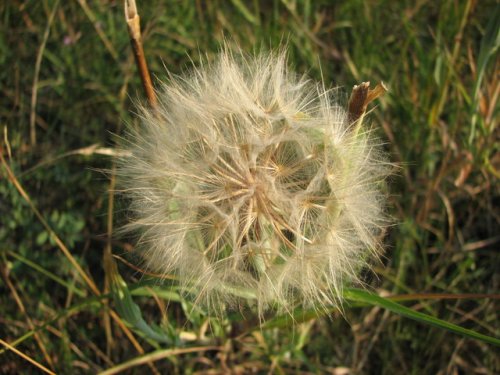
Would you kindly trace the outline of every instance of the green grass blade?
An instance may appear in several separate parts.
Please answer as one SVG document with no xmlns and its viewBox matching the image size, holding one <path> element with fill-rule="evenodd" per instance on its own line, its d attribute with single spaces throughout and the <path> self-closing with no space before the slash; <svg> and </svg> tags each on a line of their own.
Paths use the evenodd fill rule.
<svg viewBox="0 0 500 375">
<path fill-rule="evenodd" d="M 167 289 L 156 286 L 135 286 L 130 288 L 130 292 L 132 296 L 147 296 L 149 297 L 156 296 L 163 299 L 167 301 L 181 302 L 182 300 L 179 294 L 172 290 Z"/>
<path fill-rule="evenodd" d="M 144 319 L 140 308 L 133 300 L 132 295 L 128 287 L 128 286 L 118 273 L 117 273 L 112 276 L 111 289 L 111 293 L 115 303 L 116 309 L 122 318 L 126 322 L 139 333 L 141 333 L 146 337 L 156 341 L 171 344 L 172 340 L 159 329 L 156 329 L 150 326 Z"/>
<path fill-rule="evenodd" d="M 469 329 L 464 328 L 454 324 L 411 309 L 390 300 L 368 292 L 363 290 L 355 289 L 348 289 L 344 291 L 344 297 L 350 301 L 363 303 L 384 308 L 402 316 L 430 325 L 434 326 L 471 338 L 480 340 L 484 342 L 498 346 L 500 346 L 500 339 L 485 335 Z"/>
<path fill-rule="evenodd" d="M 87 293 L 83 290 L 78 288 L 74 285 L 64 280 L 53 273 L 47 270 L 36 263 L 12 251 L 8 251 L 8 254 L 13 257 L 17 260 L 34 269 L 59 284 L 63 286 L 80 297 L 85 297 Z"/>
<path fill-rule="evenodd" d="M 255 25 L 259 25 L 260 22 L 259 22 L 258 18 L 254 16 L 241 0 L 232 0 L 233 5 L 234 5 L 243 16 L 246 20 Z"/>
</svg>

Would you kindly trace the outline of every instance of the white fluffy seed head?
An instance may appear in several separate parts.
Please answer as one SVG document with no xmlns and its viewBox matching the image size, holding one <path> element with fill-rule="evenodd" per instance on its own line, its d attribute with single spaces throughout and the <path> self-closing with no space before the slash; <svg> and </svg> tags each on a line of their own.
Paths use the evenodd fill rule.
<svg viewBox="0 0 500 375">
<path fill-rule="evenodd" d="M 153 271 L 177 277 L 183 290 L 197 302 L 217 313 L 246 301 L 256 301 L 260 313 L 269 308 L 279 312 L 289 311 L 296 305 L 318 308 L 339 304 L 343 286 L 358 281 L 359 270 L 380 253 L 379 238 L 385 221 L 380 183 L 387 171 L 383 156 L 368 131 L 354 130 L 344 109 L 336 103 L 335 93 L 294 74 L 287 69 L 285 53 L 265 54 L 249 57 L 224 50 L 213 63 L 195 69 L 187 76 L 170 78 L 158 94 L 159 105 L 156 111 L 142 107 L 142 125 L 131 133 L 126 146 L 131 155 L 122 160 L 120 170 L 122 185 L 131 199 L 132 222 L 126 228 L 140 233 L 139 246 L 145 267 Z"/>
</svg>

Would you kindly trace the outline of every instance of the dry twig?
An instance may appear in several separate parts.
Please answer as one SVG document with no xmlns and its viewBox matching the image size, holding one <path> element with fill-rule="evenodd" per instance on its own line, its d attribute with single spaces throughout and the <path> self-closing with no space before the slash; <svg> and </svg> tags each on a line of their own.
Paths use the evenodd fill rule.
<svg viewBox="0 0 500 375">
<path fill-rule="evenodd" d="M 140 18 L 137 12 L 135 0 L 125 0 L 125 18 L 127 23 L 129 35 L 137 66 L 141 79 L 144 91 L 149 102 L 152 107 L 156 107 L 157 101 L 144 53 L 142 42 L 140 24 Z"/>
</svg>

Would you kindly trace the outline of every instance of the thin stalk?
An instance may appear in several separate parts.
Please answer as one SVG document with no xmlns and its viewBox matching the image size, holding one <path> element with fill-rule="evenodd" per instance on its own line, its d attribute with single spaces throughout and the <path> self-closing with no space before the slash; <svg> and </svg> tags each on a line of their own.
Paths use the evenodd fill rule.
<svg viewBox="0 0 500 375">
<path fill-rule="evenodd" d="M 50 32 L 50 29 L 52 24 L 59 4 L 59 0 L 57 0 L 50 14 L 40 47 L 36 57 L 34 78 L 32 88 L 31 102 L 30 115 L 30 141 L 32 146 L 36 145 L 36 109 L 38 89 L 39 78 L 41 65 L 43 56 Z"/>
<path fill-rule="evenodd" d="M 56 374 L 41 364 L 31 358 L 8 343 L 1 339 L 0 340 L 0 344 L 4 346 L 8 349 L 13 352 L 27 361 L 31 363 L 44 372 L 48 374 L 52 374 L 54 375 Z"/>
<path fill-rule="evenodd" d="M 125 17 L 132 47 L 136 63 L 141 79 L 144 91 L 151 107 L 156 107 L 157 103 L 156 95 L 154 90 L 143 49 L 140 25 L 140 18 L 137 12 L 135 0 L 125 0 Z"/>
</svg>

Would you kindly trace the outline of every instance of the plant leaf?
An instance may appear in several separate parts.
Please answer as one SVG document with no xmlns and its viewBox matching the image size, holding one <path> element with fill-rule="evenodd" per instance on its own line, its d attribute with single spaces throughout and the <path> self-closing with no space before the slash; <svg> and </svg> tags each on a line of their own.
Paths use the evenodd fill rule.
<svg viewBox="0 0 500 375">
<path fill-rule="evenodd" d="M 344 296 L 347 300 L 364 303 L 375 306 L 378 306 L 391 311 L 405 317 L 447 330 L 467 337 L 480 340 L 484 342 L 498 346 L 500 346 L 500 339 L 485 335 L 469 329 L 464 328 L 454 324 L 417 311 L 413 310 L 388 299 L 366 291 L 357 289 L 346 289 L 344 292 Z"/>
<path fill-rule="evenodd" d="M 109 267 L 110 277 L 110 290 L 117 310 L 122 319 L 133 328 L 146 337 L 156 341 L 171 344 L 172 340 L 159 329 L 155 329 L 149 325 L 143 318 L 140 308 L 133 300 L 132 295 L 126 283 L 118 272 L 116 265 L 113 259 L 106 261 L 111 262 Z"/>
</svg>

